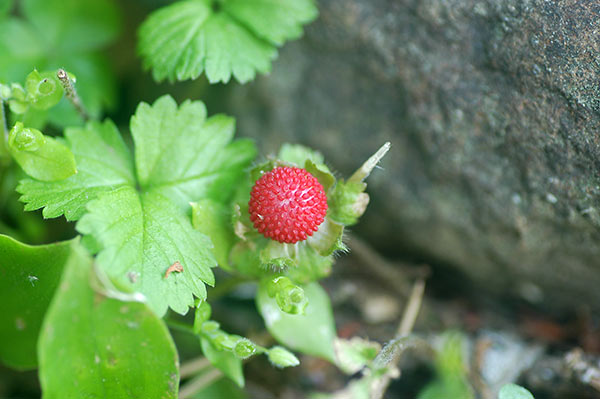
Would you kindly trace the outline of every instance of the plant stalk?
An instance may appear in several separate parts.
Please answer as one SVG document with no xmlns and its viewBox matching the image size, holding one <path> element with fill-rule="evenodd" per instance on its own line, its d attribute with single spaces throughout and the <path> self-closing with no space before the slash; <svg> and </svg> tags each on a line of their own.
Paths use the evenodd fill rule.
<svg viewBox="0 0 600 399">
<path fill-rule="evenodd" d="M 86 111 L 80 98 L 78 95 L 73 83 L 65 70 L 61 68 L 57 72 L 57 76 L 62 85 L 65 92 L 66 97 L 71 103 L 83 119 L 87 122 L 90 118 L 89 115 Z"/>
</svg>

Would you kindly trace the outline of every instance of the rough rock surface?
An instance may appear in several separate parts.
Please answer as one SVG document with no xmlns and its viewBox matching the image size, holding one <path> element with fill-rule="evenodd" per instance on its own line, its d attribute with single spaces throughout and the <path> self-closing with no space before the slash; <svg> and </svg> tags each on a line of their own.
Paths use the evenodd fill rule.
<svg viewBox="0 0 600 399">
<path fill-rule="evenodd" d="M 586 304 L 598 312 L 600 305 L 600 2 L 573 0 L 321 0 L 321 18 L 308 28 L 305 39 L 285 45 L 271 75 L 232 92 L 240 134 L 257 136 L 264 150 L 276 150 L 283 141 L 302 142 L 321 150 L 341 174 L 347 175 L 384 142 L 392 141 L 393 149 L 369 183 L 372 204 L 356 231 L 383 250 L 461 269 L 482 290 L 520 296 L 553 310 L 573 309 Z"/>
</svg>

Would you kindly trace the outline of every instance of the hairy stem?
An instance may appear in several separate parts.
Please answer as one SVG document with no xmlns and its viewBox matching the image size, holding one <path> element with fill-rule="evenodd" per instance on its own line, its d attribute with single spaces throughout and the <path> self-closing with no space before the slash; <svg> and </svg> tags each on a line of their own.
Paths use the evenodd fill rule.
<svg viewBox="0 0 600 399">
<path fill-rule="evenodd" d="M 67 72 L 63 69 L 59 69 L 57 72 L 57 76 L 63 87 L 67 98 L 75 108 L 82 118 L 86 121 L 90 119 L 88 114 L 85 109 L 70 78 L 69 77 Z"/>
</svg>

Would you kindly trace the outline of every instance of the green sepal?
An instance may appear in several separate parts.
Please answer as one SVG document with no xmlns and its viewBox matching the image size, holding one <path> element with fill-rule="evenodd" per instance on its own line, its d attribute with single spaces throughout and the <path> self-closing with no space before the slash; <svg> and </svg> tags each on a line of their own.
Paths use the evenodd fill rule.
<svg viewBox="0 0 600 399">
<path fill-rule="evenodd" d="M 336 180 L 334 176 L 324 164 L 316 164 L 310 160 L 306 160 L 304 168 L 316 178 L 323 187 L 325 193 L 328 193 L 331 187 L 334 186 Z"/>
<path fill-rule="evenodd" d="M 275 161 L 270 160 L 268 161 L 260 164 L 253 167 L 250 171 L 250 179 L 252 183 L 256 182 L 258 180 L 266 173 L 278 166 Z"/>
<path fill-rule="evenodd" d="M 39 130 L 30 128 L 25 128 L 22 122 L 17 122 L 10 132 L 8 141 L 10 153 L 15 160 L 28 175 L 36 179 L 44 181 L 54 181 L 66 179 L 76 173 L 76 165 L 73 153 L 68 147 L 53 138 L 45 136 Z"/>
<path fill-rule="evenodd" d="M 312 236 L 307 239 L 308 244 L 322 256 L 328 256 L 337 250 L 343 249 L 342 238 L 343 236 L 344 226 L 331 220 L 328 216 Z"/>
<path fill-rule="evenodd" d="M 55 106 L 62 98 L 64 90 L 57 77 L 55 72 L 47 71 L 41 73 L 34 69 L 27 77 L 25 83 L 25 88 L 27 92 L 27 98 L 32 107 L 36 109 L 45 110 Z"/>
<path fill-rule="evenodd" d="M 293 248 L 293 245 L 276 242 L 278 241 L 269 240 L 268 244 L 260 252 L 259 258 L 261 262 L 261 266 L 263 269 L 276 271 L 283 270 L 297 265 L 296 260 L 290 252 L 290 247 Z"/>
<path fill-rule="evenodd" d="M 320 164 L 324 164 L 324 158 L 321 153 L 310 148 L 302 145 L 294 144 L 286 144 L 288 143 L 282 145 L 278 154 L 278 159 L 287 162 L 294 164 L 296 166 L 301 167 L 309 160 L 318 165 Z"/>
<path fill-rule="evenodd" d="M 329 210 L 328 215 L 331 219 L 346 226 L 352 225 L 358 222 L 359 217 L 363 215 L 369 202 L 369 196 L 364 192 L 366 188 L 366 183 L 359 181 L 349 181 L 347 182 L 339 181 L 332 191 L 328 199 Z"/>
</svg>

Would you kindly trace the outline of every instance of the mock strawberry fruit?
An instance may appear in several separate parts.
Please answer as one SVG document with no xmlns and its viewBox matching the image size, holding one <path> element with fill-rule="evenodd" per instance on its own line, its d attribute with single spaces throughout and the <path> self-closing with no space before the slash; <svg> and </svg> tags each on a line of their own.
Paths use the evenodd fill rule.
<svg viewBox="0 0 600 399">
<path fill-rule="evenodd" d="M 264 174 L 255 184 L 251 192 L 251 198 L 249 202 L 249 213 L 254 226 L 262 235 L 282 243 L 294 243 L 305 240 L 314 233 L 323 222 L 327 212 L 327 198 L 322 186 L 316 178 L 304 169 L 293 167 L 277 167 L 269 172 Z"/>
</svg>

